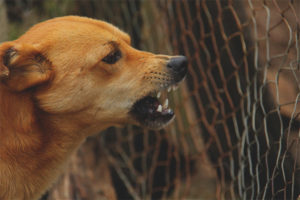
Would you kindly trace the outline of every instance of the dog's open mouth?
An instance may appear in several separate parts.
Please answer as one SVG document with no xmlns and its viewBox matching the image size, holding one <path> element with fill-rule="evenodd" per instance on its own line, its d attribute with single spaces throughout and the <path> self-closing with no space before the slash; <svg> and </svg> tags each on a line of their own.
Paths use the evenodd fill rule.
<svg viewBox="0 0 300 200">
<path fill-rule="evenodd" d="M 139 100 L 134 104 L 130 112 L 133 117 L 142 125 L 152 129 L 157 129 L 161 128 L 169 123 L 174 117 L 175 116 L 173 111 L 169 106 L 169 101 L 167 97 L 167 92 L 170 92 L 177 89 L 177 85 L 172 85 L 167 88 L 167 89 L 163 91 L 153 92 Z"/>
</svg>

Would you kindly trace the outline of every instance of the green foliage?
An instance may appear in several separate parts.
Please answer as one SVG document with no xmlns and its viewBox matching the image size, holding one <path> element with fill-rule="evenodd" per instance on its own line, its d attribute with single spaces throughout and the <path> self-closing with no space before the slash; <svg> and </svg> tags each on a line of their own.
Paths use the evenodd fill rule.
<svg viewBox="0 0 300 200">
<path fill-rule="evenodd" d="M 67 15 L 71 13 L 69 12 L 74 8 L 75 0 L 46 0 L 44 2 L 44 6 L 45 12 L 44 14 L 49 18 L 50 18 Z"/>
<path fill-rule="evenodd" d="M 9 41 L 17 39 L 18 37 L 24 33 L 24 31 L 21 27 L 20 29 L 21 25 L 18 23 L 10 23 L 9 25 L 9 29 L 8 40 L 11 40 Z"/>
</svg>

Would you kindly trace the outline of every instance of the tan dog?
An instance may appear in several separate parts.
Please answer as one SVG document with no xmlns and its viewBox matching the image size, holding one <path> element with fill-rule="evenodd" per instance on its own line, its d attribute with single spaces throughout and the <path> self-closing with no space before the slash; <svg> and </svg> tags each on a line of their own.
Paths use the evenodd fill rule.
<svg viewBox="0 0 300 200">
<path fill-rule="evenodd" d="M 0 44 L 0 174 L 0 200 L 22 199 L 30 200 L 39 198 L 51 185 L 62 171 L 69 157 L 84 140 L 87 136 L 97 133 L 110 126 L 128 123 L 136 123 L 151 128 L 160 128 L 169 122 L 174 115 L 167 105 L 160 105 L 158 98 L 152 96 L 156 93 L 173 86 L 184 78 L 187 70 L 185 57 L 181 56 L 173 57 L 153 54 L 136 50 L 130 46 L 130 39 L 128 35 L 108 23 L 81 17 L 70 16 L 53 19 L 39 24 L 35 26 L 17 40 Z"/>
</svg>

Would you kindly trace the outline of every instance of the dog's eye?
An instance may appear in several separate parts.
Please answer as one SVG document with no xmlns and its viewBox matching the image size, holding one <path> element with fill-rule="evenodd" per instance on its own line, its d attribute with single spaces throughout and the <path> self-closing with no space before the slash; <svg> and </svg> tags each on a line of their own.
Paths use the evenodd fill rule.
<svg viewBox="0 0 300 200">
<path fill-rule="evenodd" d="M 122 56 L 122 54 L 120 50 L 115 50 L 117 51 L 114 51 L 110 53 L 102 59 L 102 61 L 109 64 L 113 64 L 117 62 Z"/>
</svg>

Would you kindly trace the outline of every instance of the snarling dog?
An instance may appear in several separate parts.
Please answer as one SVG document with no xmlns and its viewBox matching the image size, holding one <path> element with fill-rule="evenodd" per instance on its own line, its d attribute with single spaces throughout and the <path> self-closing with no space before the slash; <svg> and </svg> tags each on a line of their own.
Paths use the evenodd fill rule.
<svg viewBox="0 0 300 200">
<path fill-rule="evenodd" d="M 87 136 L 97 133 L 110 126 L 132 123 L 155 129 L 161 128 L 172 120 L 174 113 L 168 106 L 167 100 L 162 106 L 158 98 L 161 91 L 169 89 L 177 85 L 184 77 L 187 71 L 187 59 L 183 56 L 173 56 L 157 55 L 137 50 L 130 46 L 130 36 L 110 24 L 100 21 L 82 17 L 69 16 L 52 19 L 36 25 L 18 39 L 14 41 L 4 43 L 0 45 L 0 170 L 0 199 L 6 200 L 15 199 L 30 200 L 39 198 L 55 180 L 62 171 L 70 156 L 80 145 Z"/>
</svg>

